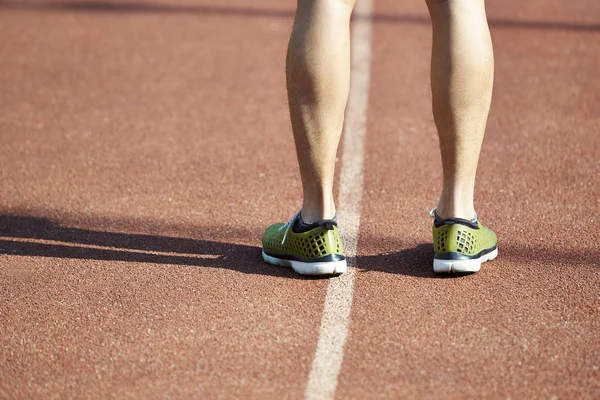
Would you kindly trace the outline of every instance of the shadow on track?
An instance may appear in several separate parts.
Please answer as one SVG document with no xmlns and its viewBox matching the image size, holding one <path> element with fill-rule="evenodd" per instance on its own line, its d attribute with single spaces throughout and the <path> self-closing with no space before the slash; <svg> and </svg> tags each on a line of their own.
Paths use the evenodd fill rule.
<svg viewBox="0 0 600 400">
<path fill-rule="evenodd" d="M 0 8 L 24 10 L 40 10 L 57 11 L 119 13 L 171 13 L 234 16 L 281 18 L 293 19 L 295 10 L 278 10 L 259 8 L 246 8 L 205 5 L 172 5 L 155 2 L 135 2 L 87 1 L 83 2 L 73 1 L 56 1 L 40 2 L 30 1 L 0 0 Z M 510 20 L 505 19 L 489 18 L 488 22 L 492 28 L 507 28 L 545 30 L 559 30 L 588 32 L 600 31 L 600 24 L 552 21 Z M 404 14 L 380 14 L 374 13 L 371 18 L 376 23 L 413 24 L 431 24 L 428 16 Z M 359 15 L 355 15 L 356 19 L 364 18 Z"/>
<path fill-rule="evenodd" d="M 439 279 L 466 276 L 462 275 L 437 274 L 433 272 L 432 261 L 434 253 L 432 243 L 422 243 L 415 247 L 401 250 L 395 252 L 366 256 L 357 256 L 357 263 L 359 272 L 377 271 L 395 274 L 414 276 L 424 278 L 437 278 Z"/>
<path fill-rule="evenodd" d="M 221 242 L 164 236 L 99 231 L 60 226 L 44 218 L 4 215 L 0 217 L 0 253 L 9 255 L 115 261 L 162 264 L 198 267 L 225 268 L 249 274 L 256 274 L 298 279 L 306 279 L 287 268 L 272 266 L 264 262 L 261 257 L 261 251 L 259 247 Z"/>
<path fill-rule="evenodd" d="M 287 268 L 272 266 L 261 260 L 261 247 L 216 241 L 134 233 L 109 232 L 61 226 L 45 218 L 8 215 L 0 215 L 0 254 L 23 256 L 130 262 L 198 267 L 223 268 L 246 273 L 297 279 L 324 279 L 328 277 L 304 277 Z M 433 248 L 432 243 L 421 243 L 414 247 L 403 248 L 402 243 L 395 243 L 399 251 L 356 257 L 357 273 L 374 271 L 425 278 L 448 279 L 464 277 L 469 275 L 434 274 L 432 266 Z M 557 250 L 541 249 L 533 244 L 529 245 L 499 243 L 500 256 L 495 263 L 525 264 L 542 268 L 546 265 L 597 265 L 600 254 L 596 251 Z M 362 247 L 377 249 L 379 241 L 372 239 L 358 244 Z M 255 237 L 256 233 L 237 233 L 245 237 Z"/>
<path fill-rule="evenodd" d="M 588 251 L 571 249 L 547 249 L 541 248 L 533 243 L 529 244 L 510 244 L 499 241 L 499 257 L 494 261 L 483 264 L 482 269 L 494 265 L 509 263 L 511 268 L 524 271 L 523 265 L 542 269 L 549 265 L 570 266 L 589 266 L 598 267 L 599 251 Z M 442 279 L 466 277 L 474 274 L 437 274 L 433 272 L 432 262 L 434 254 L 432 243 L 422 243 L 415 247 L 403 249 L 398 251 L 374 255 L 357 257 L 358 273 L 374 271 L 425 278 L 433 278 Z"/>
</svg>

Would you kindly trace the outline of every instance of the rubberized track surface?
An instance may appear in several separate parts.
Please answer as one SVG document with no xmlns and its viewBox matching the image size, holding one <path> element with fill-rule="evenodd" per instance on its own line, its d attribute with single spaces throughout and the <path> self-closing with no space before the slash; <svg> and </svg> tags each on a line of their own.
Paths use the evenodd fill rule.
<svg viewBox="0 0 600 400">
<path fill-rule="evenodd" d="M 315 350 L 328 280 L 303 278 L 260 261 L 260 236 L 265 225 L 289 218 L 299 205 L 299 183 L 287 113 L 283 72 L 285 47 L 293 16 L 293 1 L 219 2 L 42 2 L 0 1 L 0 180 L 0 398 L 302 398 Z M 600 162 L 600 3 L 593 1 L 487 1 L 496 55 L 495 94 L 479 171 L 476 204 L 482 220 L 498 232 L 500 256 L 475 275 L 451 278 L 433 275 L 429 211 L 435 204 L 441 178 L 428 84 L 430 28 L 424 4 L 419 1 L 375 1 L 364 183 L 350 331 L 336 394 L 337 398 L 441 398 L 600 398 L 600 235 L 598 226 Z"/>
</svg>

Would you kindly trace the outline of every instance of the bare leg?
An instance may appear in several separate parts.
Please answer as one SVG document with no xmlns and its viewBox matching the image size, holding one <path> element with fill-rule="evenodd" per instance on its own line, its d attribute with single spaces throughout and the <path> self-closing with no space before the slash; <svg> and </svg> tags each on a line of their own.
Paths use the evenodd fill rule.
<svg viewBox="0 0 600 400">
<path fill-rule="evenodd" d="M 302 218 L 308 222 L 334 217 L 335 207 L 333 196 L 333 184 L 336 154 L 343 126 L 344 112 L 348 97 L 350 81 L 350 43 L 349 23 L 354 1 L 336 0 L 298 0 L 298 6 L 288 49 L 286 67 L 288 96 L 291 119 L 303 188 Z"/>
<path fill-rule="evenodd" d="M 474 216 L 473 194 L 478 160 L 490 106 L 493 82 L 494 64 L 491 40 L 485 12 L 484 0 L 426 0 L 433 25 L 433 40 L 431 64 L 431 79 L 434 119 L 438 130 L 443 170 L 443 187 L 437 210 L 439 217 L 456 217 L 470 219 Z"/>
</svg>

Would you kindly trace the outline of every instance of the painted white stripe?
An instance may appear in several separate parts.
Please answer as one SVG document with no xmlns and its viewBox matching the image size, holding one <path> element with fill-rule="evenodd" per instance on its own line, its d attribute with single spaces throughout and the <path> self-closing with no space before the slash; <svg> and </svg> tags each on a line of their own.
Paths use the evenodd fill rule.
<svg viewBox="0 0 600 400">
<path fill-rule="evenodd" d="M 340 227 L 348 265 L 348 272 L 330 280 L 325 301 L 318 342 L 311 368 L 305 393 L 305 398 L 310 400 L 333 399 L 335 394 L 344 354 L 344 348 L 348 334 L 353 293 L 358 235 L 363 184 L 364 142 L 366 126 L 370 80 L 371 48 L 371 28 L 372 0 L 357 0 L 354 11 L 355 16 L 361 17 L 353 21 L 351 48 L 352 52 L 351 85 L 344 127 L 343 146 L 339 201 L 338 200 Z"/>
</svg>

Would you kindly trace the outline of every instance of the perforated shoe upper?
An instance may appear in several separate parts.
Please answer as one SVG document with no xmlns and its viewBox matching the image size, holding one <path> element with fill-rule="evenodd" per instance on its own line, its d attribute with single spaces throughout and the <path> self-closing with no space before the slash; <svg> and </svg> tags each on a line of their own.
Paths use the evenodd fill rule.
<svg viewBox="0 0 600 400">
<path fill-rule="evenodd" d="M 296 259 L 304 261 L 312 261 L 332 255 L 340 255 L 343 259 L 343 246 L 339 236 L 339 231 L 337 226 L 333 226 L 331 230 L 323 226 L 317 227 L 306 232 L 297 233 L 290 229 L 286 231 L 286 224 L 278 223 L 268 227 L 262 239 L 263 249 L 266 253 L 275 256 L 290 256 Z"/>
<path fill-rule="evenodd" d="M 456 253 L 468 256 L 475 256 L 483 251 L 495 248 L 497 244 L 497 238 L 494 232 L 488 228 L 484 226 L 478 221 L 477 223 L 478 229 L 474 229 L 470 227 L 460 224 L 445 224 L 438 227 L 433 226 L 434 251 L 436 255 L 447 253 Z"/>
</svg>

